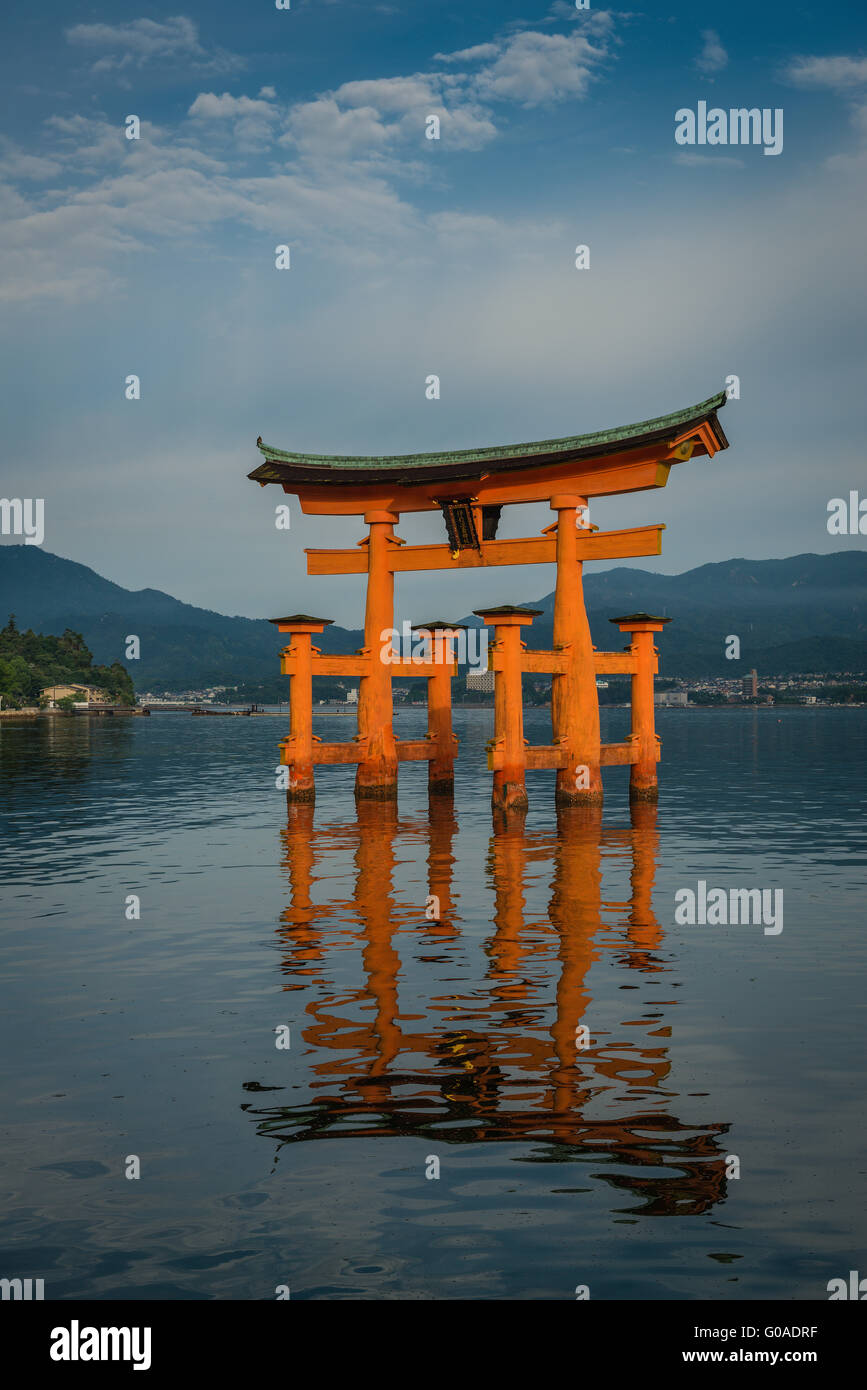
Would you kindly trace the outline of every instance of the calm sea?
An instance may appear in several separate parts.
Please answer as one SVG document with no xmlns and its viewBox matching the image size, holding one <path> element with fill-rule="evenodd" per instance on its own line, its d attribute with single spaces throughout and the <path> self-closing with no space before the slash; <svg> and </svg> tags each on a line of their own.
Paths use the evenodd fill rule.
<svg viewBox="0 0 867 1390">
<path fill-rule="evenodd" d="M 280 720 L 153 715 L 151 719 L 0 721 L 2 1136 L 0 1276 L 44 1278 L 46 1299 L 266 1299 L 287 1285 L 294 1299 L 572 1299 L 583 1284 L 594 1299 L 825 1299 L 828 1279 L 867 1272 L 864 1113 L 867 923 L 865 911 L 865 710 L 659 711 L 664 750 L 659 811 L 629 812 L 626 769 L 607 770 L 604 814 L 554 813 L 552 773 L 530 773 L 527 823 L 493 833 L 484 749 L 492 718 L 486 710 L 456 712 L 461 751 L 455 804 L 428 808 L 425 765 L 404 765 L 398 807 L 354 806 L 350 767 L 319 771 L 316 809 L 288 813 L 275 779 Z M 710 887 L 783 889 L 784 929 L 774 936 L 758 925 L 676 925 L 674 894 L 703 880 Z M 351 738 L 351 720 L 319 719 L 321 738 Z M 421 736 L 424 711 L 398 712 L 398 733 Z M 603 714 L 606 740 L 624 736 L 627 711 Z M 528 715 L 529 740 L 548 741 L 547 714 Z"/>
</svg>

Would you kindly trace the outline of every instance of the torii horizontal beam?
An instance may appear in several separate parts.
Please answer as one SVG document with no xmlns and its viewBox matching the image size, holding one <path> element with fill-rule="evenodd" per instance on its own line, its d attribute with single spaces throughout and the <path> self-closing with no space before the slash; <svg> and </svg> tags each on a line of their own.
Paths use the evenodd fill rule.
<svg viewBox="0 0 867 1390">
<path fill-rule="evenodd" d="M 453 552 L 447 544 L 390 545 L 385 559 L 391 573 L 433 570 L 455 570 L 484 567 L 547 563 L 556 564 L 556 536 L 545 534 L 537 537 L 479 542 L 479 550 L 469 549 Z M 627 558 L 661 554 L 663 524 L 606 532 L 575 531 L 576 558 L 581 561 Z M 351 549 L 306 549 L 308 575 L 366 574 L 368 570 L 366 542 Z"/>
<path fill-rule="evenodd" d="M 309 660 L 311 676 L 327 676 L 360 677 L 368 675 L 374 662 L 383 662 L 379 649 L 373 652 L 362 648 L 357 653 L 348 655 L 323 655 L 314 649 Z M 392 679 L 425 678 L 431 679 L 442 669 L 449 678 L 458 675 L 458 665 L 452 660 L 436 663 L 421 658 L 415 661 L 388 661 L 384 662 Z M 286 647 L 281 654 L 281 674 L 290 676 L 300 674 L 303 668 L 304 656 L 294 653 L 292 647 Z"/>
<path fill-rule="evenodd" d="M 693 451 L 691 441 L 672 446 L 663 460 L 657 456 L 601 463 L 592 468 L 571 464 L 505 475 L 493 474 L 463 486 L 463 493 L 481 506 L 547 501 L 551 494 L 562 490 L 579 493 L 587 498 L 665 487 L 673 463 L 686 461 Z M 358 515 L 371 510 L 383 509 L 403 513 L 421 511 L 439 511 L 443 484 L 359 486 L 348 485 L 338 491 L 333 485 L 293 484 L 283 484 L 284 492 L 298 496 L 302 512 L 315 515 Z M 448 489 L 456 496 L 459 484 L 452 483 Z"/>
<path fill-rule="evenodd" d="M 560 674 L 567 670 L 570 658 L 568 646 L 554 650 L 528 650 L 522 647 L 520 654 L 520 665 L 522 673 L 544 674 Z M 620 652 L 600 652 L 594 647 L 592 653 L 594 672 L 610 674 L 636 674 L 638 667 L 636 655 L 630 647 Z M 489 650 L 488 667 L 495 672 L 503 670 L 503 653 L 495 646 Z M 653 674 L 658 674 L 658 662 L 654 657 Z"/>
<path fill-rule="evenodd" d="M 361 677 L 368 674 L 374 661 L 381 661 L 381 654 L 363 649 L 353 654 L 324 655 L 314 648 L 309 658 L 310 670 L 313 676 Z M 392 679 L 432 678 L 441 669 L 449 679 L 459 674 L 458 664 L 450 659 L 441 663 L 432 663 L 428 658 L 406 661 L 397 660 L 386 663 Z M 557 674 L 567 669 L 569 658 L 565 650 L 521 650 L 521 672 L 535 674 Z M 630 648 L 620 652 L 599 651 L 593 648 L 593 665 L 596 674 L 636 674 L 637 660 Z M 288 646 L 281 653 L 281 674 L 292 676 L 301 673 L 305 657 Z M 489 653 L 489 670 L 500 670 L 498 655 L 495 649 Z"/>
<path fill-rule="evenodd" d="M 569 748 L 554 744 L 548 745 L 527 745 L 524 751 L 524 765 L 526 771 L 561 769 L 570 767 Z M 600 744 L 600 766 L 633 765 L 639 761 L 641 750 L 631 734 L 624 743 Z M 488 746 L 487 765 L 489 771 L 499 771 L 508 764 L 504 747 L 494 739 Z"/>
<path fill-rule="evenodd" d="M 358 739 L 347 742 L 321 742 L 314 736 L 311 748 L 302 750 L 306 758 L 314 765 L 339 765 L 358 764 L 367 757 L 366 741 Z M 394 740 L 398 761 L 434 761 L 443 757 L 443 749 L 434 737 L 412 740 Z M 298 758 L 299 748 L 298 741 L 290 736 L 280 742 L 281 763 L 292 766 Z"/>
</svg>

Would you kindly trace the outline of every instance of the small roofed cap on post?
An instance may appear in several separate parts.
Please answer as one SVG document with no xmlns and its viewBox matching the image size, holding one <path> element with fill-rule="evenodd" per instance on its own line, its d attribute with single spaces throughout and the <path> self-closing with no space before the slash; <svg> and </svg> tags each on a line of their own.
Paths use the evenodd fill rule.
<svg viewBox="0 0 867 1390">
<path fill-rule="evenodd" d="M 481 610 L 474 610 L 474 615 L 482 618 L 486 624 L 495 625 L 525 625 L 530 624 L 535 616 L 539 616 L 543 611 L 515 605 L 504 605 Z"/>
<path fill-rule="evenodd" d="M 652 615 L 645 612 L 641 612 L 620 617 L 610 618 L 610 622 L 620 626 L 621 630 L 627 631 L 634 630 L 649 624 L 660 626 L 672 622 L 671 618 L 658 615 Z"/>
<path fill-rule="evenodd" d="M 272 618 L 267 621 L 276 626 L 280 632 L 295 631 L 314 631 L 319 632 L 323 631 L 325 626 L 333 624 L 333 620 L 302 614 L 298 614 L 280 618 Z"/>
<path fill-rule="evenodd" d="M 436 631 L 440 630 L 451 631 L 467 631 L 466 624 L 454 623 L 439 619 L 426 622 L 422 622 L 411 624 L 411 631 Z"/>
<path fill-rule="evenodd" d="M 537 610 L 522 606 L 510 605 L 502 605 L 481 610 L 474 610 L 474 616 L 484 617 L 498 615 L 504 615 L 523 614 L 531 616 L 538 616 L 545 610 Z"/>
</svg>

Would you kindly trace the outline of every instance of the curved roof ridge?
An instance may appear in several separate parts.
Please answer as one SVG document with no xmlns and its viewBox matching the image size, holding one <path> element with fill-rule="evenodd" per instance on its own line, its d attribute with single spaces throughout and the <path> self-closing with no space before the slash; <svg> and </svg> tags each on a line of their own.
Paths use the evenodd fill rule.
<svg viewBox="0 0 867 1390">
<path fill-rule="evenodd" d="M 726 403 L 727 395 L 725 390 L 696 405 L 670 414 L 611 429 L 572 436 L 500 446 L 490 446 L 433 453 L 364 456 L 324 455 L 285 451 L 257 440 L 257 447 L 266 458 L 275 462 L 329 468 L 397 468 L 466 462 L 481 462 L 503 458 L 533 457 L 629 439 L 687 424 L 714 413 Z"/>
<path fill-rule="evenodd" d="M 424 483 L 466 482 L 490 474 L 548 467 L 583 460 L 602 460 L 606 455 L 658 444 L 670 445 L 674 438 L 682 438 L 707 423 L 720 450 L 729 447 L 716 413 L 726 403 L 727 393 L 723 390 L 694 406 L 625 426 L 580 435 L 508 445 L 416 454 L 365 456 L 317 455 L 285 451 L 256 440 L 264 460 L 247 477 L 262 484 L 281 483 L 287 491 L 290 485 L 331 486 L 385 483 L 403 488 Z"/>
</svg>

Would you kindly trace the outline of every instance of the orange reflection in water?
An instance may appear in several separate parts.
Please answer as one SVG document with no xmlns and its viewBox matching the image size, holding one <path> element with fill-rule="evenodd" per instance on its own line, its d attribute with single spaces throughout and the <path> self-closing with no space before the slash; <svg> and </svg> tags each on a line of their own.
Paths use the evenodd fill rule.
<svg viewBox="0 0 867 1390">
<path fill-rule="evenodd" d="M 601 808 L 563 808 L 552 830 L 528 833 L 521 818 L 496 820 L 483 869 L 493 908 L 489 919 L 463 915 L 455 867 L 459 826 L 451 803 L 431 800 L 429 817 L 399 818 L 395 803 L 360 802 L 357 821 L 317 828 L 312 805 L 291 806 L 283 835 L 290 896 L 279 930 L 286 990 L 305 992 L 303 1020 L 294 1027 L 304 1054 L 308 1095 L 300 1105 L 247 1108 L 261 1133 L 284 1143 L 339 1137 L 406 1136 L 446 1143 L 509 1141 L 523 1146 L 535 1161 L 592 1158 L 603 1165 L 597 1176 L 642 1198 L 644 1214 L 694 1214 L 725 1196 L 725 1124 L 686 1125 L 674 1113 L 678 1097 L 671 1087 L 669 1003 L 655 1000 L 630 1008 L 636 981 L 662 983 L 670 968 L 662 952 L 663 932 L 651 908 L 659 839 L 655 805 L 635 805 L 628 828 L 603 825 Z M 628 868 L 630 895 L 624 902 L 603 897 L 603 869 Z M 593 966 L 622 975 L 597 1015 L 590 983 Z M 425 920 L 422 886 L 439 905 L 438 920 Z M 424 845 L 426 883 L 421 883 L 410 852 Z"/>
</svg>

